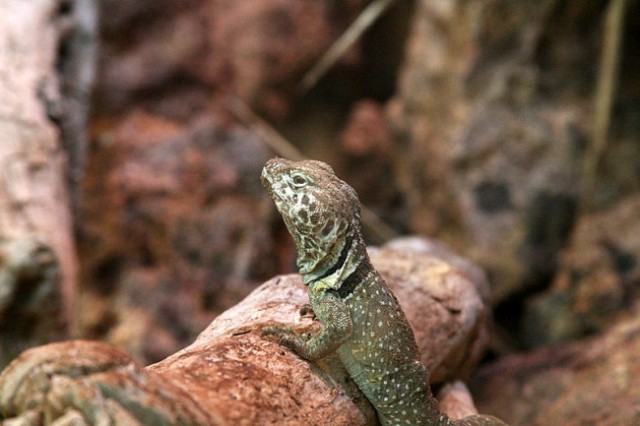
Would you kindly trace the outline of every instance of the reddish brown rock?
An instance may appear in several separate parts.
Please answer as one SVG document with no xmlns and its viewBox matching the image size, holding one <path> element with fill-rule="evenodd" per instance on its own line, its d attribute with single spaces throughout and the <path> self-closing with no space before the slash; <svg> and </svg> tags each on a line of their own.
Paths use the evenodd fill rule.
<svg viewBox="0 0 640 426">
<path fill-rule="evenodd" d="M 528 354 L 511 356 L 484 368 L 473 378 L 471 387 L 480 411 L 488 411 L 514 425 L 532 426 L 563 425 L 588 425 L 607 426 L 634 425 L 640 423 L 640 354 L 640 318 L 636 310 L 628 320 L 612 328 L 603 335 L 566 346 L 542 349 Z"/>
<path fill-rule="evenodd" d="M 28 351 L 15 360 L 0 376 L 0 413 L 6 418 L 44 416 L 46 422 L 63 417 L 79 418 L 90 424 L 106 419 L 144 424 L 171 423 L 238 425 L 273 424 L 291 425 L 314 424 L 351 425 L 375 425 L 375 413 L 347 376 L 337 359 L 324 359 L 316 365 L 308 363 L 284 348 L 259 336 L 261 327 L 276 324 L 292 326 L 301 332 L 316 331 L 320 325 L 309 316 L 301 316 L 300 310 L 308 301 L 306 290 L 297 274 L 273 278 L 257 289 L 241 303 L 220 316 L 189 346 L 160 362 L 143 369 L 117 350 L 100 343 L 69 342 L 46 346 Z M 373 261 L 397 295 L 415 330 L 425 361 L 441 380 L 461 373 L 477 356 L 476 350 L 484 344 L 481 331 L 486 327 L 485 306 L 477 288 L 487 284 L 474 282 L 441 251 L 440 257 L 429 257 L 416 253 L 384 248 L 372 253 Z M 457 413 L 468 413 L 471 409 L 464 395 L 449 407 Z"/>
<path fill-rule="evenodd" d="M 267 224 L 270 217 L 268 200 L 259 183 L 259 173 L 269 155 L 267 149 L 251 133 L 236 126 L 225 126 L 208 117 L 186 126 L 177 120 L 138 110 L 123 120 L 117 128 L 99 132 L 99 148 L 92 154 L 89 165 L 92 170 L 85 183 L 81 246 L 84 289 L 81 317 L 84 335 L 116 344 L 139 361 L 157 361 L 187 344 L 215 315 L 238 301 L 260 282 L 275 272 L 273 262 L 260 254 L 271 251 L 272 244 Z"/>
<path fill-rule="evenodd" d="M 286 0 L 206 1 L 198 0 L 157 2 L 103 1 L 104 8 L 102 70 L 97 94 L 104 106 L 117 111 L 138 103 L 145 97 L 154 108 L 186 117 L 190 108 L 201 109 L 212 91 L 237 94 L 243 99 L 274 116 L 281 116 L 289 110 L 295 84 L 328 47 L 364 2 L 360 0 L 354 0 L 333 6 L 326 2 L 290 1 Z"/>
<path fill-rule="evenodd" d="M 215 418 L 205 411 L 181 388 L 165 378 L 149 372 L 118 350 L 104 343 L 84 341 L 71 341 L 51 344 L 26 351 L 0 374 L 0 412 L 3 418 L 34 419 L 27 424 L 48 424 L 70 418 L 76 418 L 76 424 L 101 424 L 105 422 L 131 425 L 154 424 L 220 424 Z"/>
<path fill-rule="evenodd" d="M 353 105 L 352 110 L 348 119 L 347 125 L 340 135 L 340 145 L 343 152 L 349 156 L 358 157 L 366 157 L 374 155 L 382 157 L 388 156 L 390 147 L 388 145 L 389 139 L 387 125 L 387 120 L 384 114 L 384 110 L 380 104 L 370 100 L 362 100 Z"/>
<path fill-rule="evenodd" d="M 456 419 L 477 415 L 478 412 L 468 388 L 463 382 L 457 380 L 457 381 L 449 383 L 442 387 L 438 393 L 437 398 L 439 402 L 439 409 L 446 412 L 449 417 Z"/>
</svg>

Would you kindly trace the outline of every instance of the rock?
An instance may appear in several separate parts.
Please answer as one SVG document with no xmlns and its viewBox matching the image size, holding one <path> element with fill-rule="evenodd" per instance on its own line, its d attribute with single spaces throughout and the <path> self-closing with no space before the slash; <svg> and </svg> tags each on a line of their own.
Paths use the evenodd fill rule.
<svg viewBox="0 0 640 426">
<path fill-rule="evenodd" d="M 603 330 L 629 311 L 640 299 L 640 203 L 640 192 L 621 200 L 606 209 L 586 214 L 580 217 L 570 244 L 561 259 L 560 269 L 550 289 L 527 302 L 524 323 L 525 340 L 532 346 L 576 339 L 588 334 Z"/>
<path fill-rule="evenodd" d="M 140 362 L 153 362 L 162 359 L 187 344 L 219 313 L 238 302 L 267 277 L 275 273 L 275 265 L 259 253 L 271 251 L 273 243 L 267 223 L 271 216 L 268 198 L 259 183 L 260 171 L 269 154 L 267 149 L 252 133 L 237 126 L 224 126 L 209 117 L 188 125 L 158 115 L 140 110 L 127 115 L 118 128 L 99 134 L 99 148 L 94 151 L 89 164 L 90 174 L 85 182 L 82 218 L 83 301 L 80 305 L 83 335 L 115 344 Z M 133 328 L 130 318 L 138 318 Z M 163 343 L 157 344 L 160 335 Z"/>
<path fill-rule="evenodd" d="M 112 113 L 152 99 L 156 109 L 186 119 L 194 110 L 198 111 L 211 100 L 209 96 L 212 91 L 222 95 L 232 93 L 273 116 L 279 117 L 289 112 L 296 82 L 309 67 L 328 47 L 363 4 L 362 0 L 355 0 L 334 6 L 321 2 L 270 0 L 248 0 L 240 2 L 226 0 L 214 2 L 200 0 L 155 2 L 146 0 L 138 2 L 126 1 L 104 1 L 102 72 L 98 84 L 98 96 L 103 107 Z"/>
<path fill-rule="evenodd" d="M 471 382 L 471 388 L 480 412 L 488 411 L 511 424 L 524 425 L 596 425 L 601 426 L 634 425 L 640 423 L 640 363 L 640 317 L 637 309 L 626 320 L 601 335 L 579 342 L 564 346 L 539 349 L 530 353 L 507 357 L 481 369 Z"/>
<path fill-rule="evenodd" d="M 1 310 L 14 309 L 0 313 L 11 316 L 8 327 L 5 318 L 0 319 L 1 334 L 0 365 L 28 345 L 52 340 L 76 331 L 76 301 L 78 266 L 75 237 L 74 207 L 77 172 L 81 164 L 80 153 L 84 151 L 86 114 L 92 77 L 93 57 L 97 35 L 92 14 L 96 3 L 84 0 L 53 1 L 43 0 L 26 3 L 9 1 L 0 3 L 0 100 L 0 135 L 0 243 L 0 257 L 0 270 L 7 267 L 10 271 L 2 271 Z M 49 306 L 46 299 L 47 294 L 56 295 Z M 55 278 L 50 275 L 53 262 L 57 273 Z M 27 268 L 21 272 L 18 264 Z M 57 315 L 56 320 L 48 315 Z"/>
<path fill-rule="evenodd" d="M 0 240 L 0 368 L 4 366 L 26 348 L 62 338 L 66 335 L 61 293 L 59 286 L 59 266 L 52 248 L 34 235 L 26 235 L 19 238 Z"/>
<path fill-rule="evenodd" d="M 107 419 L 142 424 L 176 423 L 235 425 L 273 424 L 286 425 L 315 424 L 350 425 L 375 425 L 375 413 L 347 376 L 337 358 L 327 358 L 315 364 L 308 363 L 282 347 L 258 336 L 262 327 L 276 324 L 294 327 L 299 332 L 316 332 L 320 323 L 299 312 L 309 301 L 298 274 L 277 277 L 263 284 L 239 304 L 222 314 L 207 327 L 191 345 L 155 364 L 142 368 L 122 353 L 102 343 L 76 341 L 49 345 L 27 351 L 15 360 L 0 376 L 0 412 L 5 419 L 34 416 L 33 410 L 43 415 L 47 422 L 66 416 L 81 417 L 87 425 Z M 440 257 L 388 248 L 372 250 L 372 259 L 396 294 L 415 330 L 424 359 L 438 381 L 457 376 L 468 369 L 476 359 L 483 344 L 487 323 L 486 308 L 478 288 L 486 288 L 486 282 L 473 282 L 460 267 L 445 259 L 450 254 L 442 250 Z M 467 413 L 471 409 L 463 393 L 458 402 L 450 405 L 455 413 Z"/>
<path fill-rule="evenodd" d="M 37 411 L 39 420 L 36 424 L 49 424 L 71 415 L 80 416 L 80 425 L 97 424 L 125 424 L 129 425 L 156 424 L 191 424 L 195 425 L 218 424 L 215 418 L 203 411 L 185 391 L 171 382 L 141 367 L 120 351 L 104 343 L 85 341 L 71 341 L 51 344 L 26 351 L 7 367 L 0 376 L 0 412 L 3 419 L 14 418 L 6 423 L 16 422 L 20 418 L 29 418 Z"/>
<path fill-rule="evenodd" d="M 556 270 L 560 253 L 567 243 L 576 219 L 584 151 L 592 119 L 590 112 L 593 78 L 583 71 L 597 63 L 602 34 L 597 31 L 585 32 L 579 29 L 601 27 L 604 4 L 586 3 L 559 6 L 555 1 L 530 2 L 445 0 L 437 2 L 421 0 L 416 2 L 413 25 L 407 44 L 406 59 L 400 73 L 398 90 L 387 106 L 390 132 L 395 142 L 396 172 L 410 211 L 409 232 L 432 236 L 445 241 L 477 262 L 491 275 L 495 302 L 519 299 L 548 285 Z M 605 189 L 622 196 L 630 188 L 638 188 L 636 148 L 627 147 L 628 156 L 617 155 L 617 162 L 610 162 L 609 181 L 617 182 Z M 615 139 L 612 131 L 611 152 L 618 152 L 622 137 Z M 628 117 L 613 117 L 621 123 L 633 121 L 631 112 Z M 637 139 L 631 127 L 626 132 L 628 140 Z M 614 171 L 620 166 L 627 170 L 626 177 Z M 629 31 L 624 41 L 634 39 Z"/>
<path fill-rule="evenodd" d="M 450 418 L 457 419 L 462 418 L 478 414 L 478 413 L 468 388 L 462 381 L 457 380 L 447 384 L 440 389 L 437 396 L 440 410 L 445 411 Z"/>
</svg>

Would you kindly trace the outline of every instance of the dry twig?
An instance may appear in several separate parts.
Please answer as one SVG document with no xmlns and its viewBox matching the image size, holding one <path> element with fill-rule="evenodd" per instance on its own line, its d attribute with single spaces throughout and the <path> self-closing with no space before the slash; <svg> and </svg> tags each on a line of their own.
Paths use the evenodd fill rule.
<svg viewBox="0 0 640 426">
<path fill-rule="evenodd" d="M 609 130 L 614 93 L 617 86 L 621 38 L 624 22 L 624 13 L 628 0 L 611 0 L 606 11 L 601 57 L 594 104 L 594 121 L 591 142 L 585 157 L 584 172 L 585 194 L 590 194 L 594 188 L 601 159 L 607 147 L 607 138 Z"/>
<path fill-rule="evenodd" d="M 396 0 L 375 0 L 367 6 L 350 26 L 343 34 L 329 49 L 314 66 L 304 77 L 299 87 L 299 93 L 303 94 L 310 90 L 317 82 L 335 63 L 359 38 Z"/>
</svg>

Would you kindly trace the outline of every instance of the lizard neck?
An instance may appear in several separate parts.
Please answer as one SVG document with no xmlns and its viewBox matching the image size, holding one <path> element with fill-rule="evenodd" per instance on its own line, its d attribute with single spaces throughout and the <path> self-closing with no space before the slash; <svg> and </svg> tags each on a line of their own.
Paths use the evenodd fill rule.
<svg viewBox="0 0 640 426">
<path fill-rule="evenodd" d="M 336 241 L 318 262 L 314 263 L 311 267 L 304 268 L 305 265 L 299 265 L 305 285 L 309 285 L 315 282 L 322 281 L 325 286 L 334 289 L 340 293 L 344 292 L 345 283 L 354 288 L 354 277 L 363 273 L 371 268 L 364 241 L 360 233 L 356 231 Z M 300 262 L 300 258 L 306 253 L 299 253 L 298 258 Z"/>
</svg>

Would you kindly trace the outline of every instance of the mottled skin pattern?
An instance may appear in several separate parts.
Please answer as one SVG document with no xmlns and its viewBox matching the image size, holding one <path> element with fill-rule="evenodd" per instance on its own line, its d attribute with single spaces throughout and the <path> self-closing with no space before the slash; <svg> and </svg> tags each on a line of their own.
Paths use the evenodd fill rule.
<svg viewBox="0 0 640 426">
<path fill-rule="evenodd" d="M 361 233 L 359 200 L 354 190 L 336 176 L 330 166 L 322 162 L 310 160 L 297 162 L 281 159 L 271 159 L 264 168 L 261 179 L 281 214 L 297 248 L 297 264 L 308 291 L 311 305 L 322 326 L 321 332 L 307 340 L 288 329 L 280 327 L 269 327 L 263 330 L 264 335 L 290 348 L 305 359 L 316 360 L 336 351 L 355 383 L 375 408 L 382 425 L 439 425 L 496 426 L 505 424 L 491 416 L 473 416 L 454 421 L 439 411 L 438 406 L 430 391 L 427 368 L 422 364 L 412 330 L 395 297 L 370 262 Z"/>
</svg>

